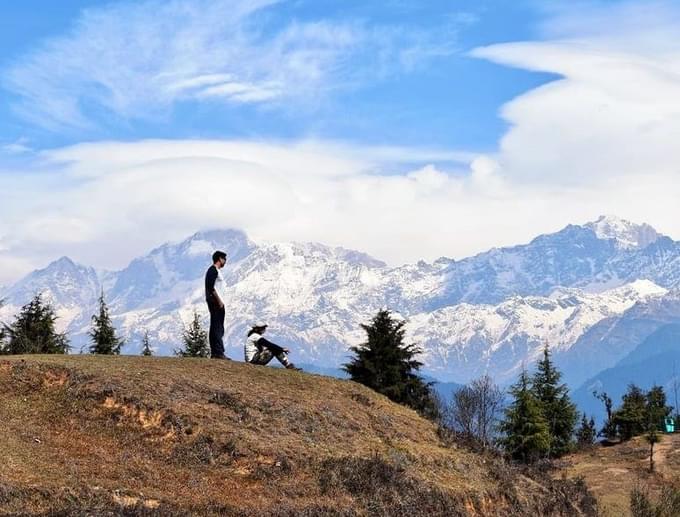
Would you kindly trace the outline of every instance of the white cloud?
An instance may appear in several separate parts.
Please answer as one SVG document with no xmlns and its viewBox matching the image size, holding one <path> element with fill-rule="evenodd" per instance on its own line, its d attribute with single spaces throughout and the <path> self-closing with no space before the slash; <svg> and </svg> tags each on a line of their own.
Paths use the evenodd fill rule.
<svg viewBox="0 0 680 517">
<path fill-rule="evenodd" d="M 465 177 L 467 154 L 438 150 L 386 148 L 371 148 L 335 142 L 165 141 L 158 140 L 133 143 L 106 142 L 79 145 L 43 153 L 41 166 L 50 173 L 27 174 L 22 170 L 0 176 L 0 187 L 14 191 L 15 201 L 0 207 L 0 239 L 14 256 L 27 257 L 26 268 L 42 265 L 49 258 L 66 254 L 90 264 L 108 267 L 123 266 L 131 257 L 167 240 L 180 239 L 201 228 L 235 227 L 244 229 L 254 237 L 267 240 L 313 240 L 363 249 L 395 262 L 424 257 L 433 258 L 454 249 L 450 244 L 459 239 L 455 234 L 441 242 L 441 237 L 428 236 L 428 231 L 444 231 L 470 202 L 464 198 L 480 187 Z M 391 175 L 392 170 L 405 168 L 414 162 L 448 162 L 449 173 L 430 166 L 413 167 L 413 173 Z M 411 246 L 404 246 L 404 231 L 417 237 Z M 468 240 L 467 249 L 475 243 Z"/>
<path fill-rule="evenodd" d="M 272 82 L 260 85 L 240 82 L 229 82 L 211 86 L 199 93 L 199 97 L 224 97 L 238 102 L 251 103 L 263 102 L 281 97 L 284 93 L 284 89 L 282 83 Z"/>
<path fill-rule="evenodd" d="M 177 102 L 209 99 L 231 104 L 281 104 L 299 99 L 307 106 L 338 88 L 354 87 L 370 77 L 374 78 L 401 69 L 412 69 L 431 59 L 454 53 L 455 32 L 448 31 L 443 35 L 405 28 L 371 27 L 360 21 L 327 21 L 301 22 L 286 20 L 277 30 L 267 26 L 268 14 L 281 0 L 147 0 L 143 2 L 120 2 L 84 11 L 69 33 L 47 41 L 39 48 L 21 58 L 2 75 L 2 86 L 20 98 L 14 109 L 32 123 L 54 130 L 64 127 L 87 128 L 115 117 L 126 119 L 147 119 L 165 115 Z"/>
<path fill-rule="evenodd" d="M 40 172 L 22 171 L 0 175 L 0 190 L 13 192 L 10 202 L 0 206 L 0 281 L 4 283 L 63 254 L 97 267 L 116 268 L 164 241 L 182 239 L 199 229 L 230 227 L 241 228 L 258 241 L 311 240 L 363 250 L 394 264 L 447 255 L 458 259 L 495 246 L 522 243 L 542 232 L 554 231 L 569 223 L 591 220 L 601 213 L 613 213 L 639 221 L 648 221 L 663 231 L 676 230 L 676 216 L 667 208 L 674 205 L 679 190 L 662 177 L 648 176 L 643 184 L 622 177 L 606 191 L 581 185 L 556 187 L 548 184 L 512 184 L 503 177 L 499 162 L 485 155 L 461 164 L 459 153 L 418 149 L 375 149 L 336 142 L 154 141 L 131 143 L 109 142 L 77 145 L 43 154 Z M 392 174 L 414 160 L 414 156 L 423 163 L 407 174 Z M 454 158 L 443 167 L 430 165 L 444 157 Z M 400 163 L 394 158 L 409 158 Z"/>
<path fill-rule="evenodd" d="M 497 45 L 476 50 L 474 54 L 503 64 L 558 74 L 562 78 L 528 92 L 504 106 L 501 114 L 512 124 L 494 154 L 478 156 L 449 150 L 369 147 L 340 142 L 177 141 L 152 140 L 134 143 L 104 142 L 69 147 L 44 153 L 38 172 L 20 170 L 0 175 L 0 191 L 7 193 L 0 208 L 0 261 L 12 260 L 0 283 L 17 274 L 17 263 L 26 269 L 63 254 L 97 266 L 122 266 L 132 257 L 164 241 L 182 238 L 200 228 L 236 226 L 260 240 L 314 240 L 363 250 L 394 264 L 445 255 L 459 258 L 496 246 L 526 242 L 535 235 L 594 219 L 602 213 L 612 213 L 637 222 L 647 222 L 668 235 L 680 237 L 680 222 L 675 207 L 680 196 L 680 148 L 676 142 L 680 129 L 680 39 L 670 37 L 680 21 L 680 8 L 659 2 L 638 8 L 632 3 L 604 8 L 580 3 L 575 10 L 556 11 L 543 26 L 544 40 Z M 255 85 L 230 72 L 203 69 L 177 79 L 178 91 L 195 91 L 235 82 Z M 44 221 L 56 221 L 56 227 L 44 228 Z M 619 27 L 626 27 L 627 37 L 620 37 Z"/>
<path fill-rule="evenodd" d="M 646 185 L 639 205 L 631 206 L 628 199 L 636 185 L 621 181 L 604 200 L 600 191 L 582 187 L 556 188 L 549 186 L 513 185 L 501 176 L 497 162 L 484 155 L 462 164 L 460 153 L 425 149 L 376 149 L 342 143 L 317 141 L 268 143 L 241 141 L 155 141 L 131 143 L 107 142 L 77 145 L 43 154 L 45 172 L 26 174 L 24 170 L 0 176 L 0 188 L 11 188 L 16 194 L 15 203 L 0 206 L 0 241 L 6 249 L 1 259 L 23 258 L 25 271 L 65 254 L 83 262 L 107 268 L 124 266 L 131 258 L 163 242 L 184 238 L 200 228 L 241 227 L 257 240 L 311 240 L 363 250 L 395 264 L 446 255 L 459 258 L 496 246 L 526 241 L 537 233 L 559 229 L 563 224 L 593 219 L 601 212 L 611 212 L 637 219 L 672 201 L 672 188 L 661 199 L 653 186 Z M 422 163 L 405 174 L 389 174 L 413 162 L 415 157 Z M 16 267 L 0 275 L 0 283 L 5 283 L 16 275 Z M 441 162 L 443 157 L 450 157 L 445 169 L 428 164 Z M 649 218 L 651 223 L 668 222 L 670 217 Z"/>
<path fill-rule="evenodd" d="M 4 143 L 0 143 L 0 154 L 13 155 L 23 155 L 28 154 L 33 152 L 33 149 L 29 145 L 28 139 L 24 138 L 20 138 L 12 142 Z"/>
<path fill-rule="evenodd" d="M 597 185 L 604 190 L 610 182 L 633 176 L 643 183 L 652 175 L 676 178 L 680 170 L 680 151 L 676 136 L 680 129 L 680 41 L 677 37 L 680 7 L 667 2 L 633 3 L 629 2 L 616 6 L 599 6 L 588 8 L 582 4 L 560 12 L 544 24 L 544 32 L 551 37 L 544 41 L 502 44 L 474 50 L 474 55 L 519 68 L 558 74 L 561 78 L 518 97 L 503 107 L 502 116 L 512 125 L 501 141 L 498 159 L 505 174 L 514 181 L 560 185 Z"/>
</svg>

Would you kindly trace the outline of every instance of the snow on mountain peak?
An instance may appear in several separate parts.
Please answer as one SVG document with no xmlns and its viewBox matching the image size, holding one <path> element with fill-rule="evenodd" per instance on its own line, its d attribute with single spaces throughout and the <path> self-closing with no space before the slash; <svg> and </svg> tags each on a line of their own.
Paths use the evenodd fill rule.
<svg viewBox="0 0 680 517">
<path fill-rule="evenodd" d="M 74 345 L 86 343 L 91 315 L 96 311 L 98 294 L 104 289 L 115 322 L 130 344 L 129 354 L 147 329 L 159 350 L 167 353 L 177 346 L 183 327 L 196 309 L 207 319 L 202 280 L 214 249 L 224 250 L 230 259 L 220 273 L 227 317 L 225 338 L 231 353 L 239 353 L 246 325 L 255 318 L 267 317 L 275 339 L 294 348 L 300 361 L 334 367 L 346 360 L 347 347 L 360 343 L 364 336 L 361 327 L 382 307 L 409 318 L 408 335 L 423 347 L 426 371 L 462 383 L 486 371 L 509 381 L 524 361 L 534 361 L 547 343 L 566 358 L 579 340 L 605 339 L 607 326 L 629 314 L 663 312 L 680 314 L 680 305 L 666 289 L 680 288 L 680 243 L 661 237 L 654 246 L 646 246 L 660 237 L 653 228 L 605 216 L 584 226 L 570 225 L 560 232 L 537 237 L 528 244 L 492 250 L 457 262 L 447 258 L 392 267 L 361 252 L 312 242 L 254 243 L 242 231 L 230 229 L 201 231 L 182 241 L 163 245 L 132 261 L 125 269 L 103 275 L 63 258 L 4 291 L 5 306 L 0 309 L 0 320 L 9 318 L 38 291 L 48 290 L 60 313 L 60 324 L 68 324 Z M 601 349 L 580 344 L 573 356 L 584 359 Z"/>
<path fill-rule="evenodd" d="M 252 252 L 256 245 L 249 239 L 244 231 L 233 229 L 223 229 L 199 232 L 181 243 L 180 247 L 187 255 L 196 257 L 202 255 L 209 258 L 215 250 L 219 249 L 227 253 L 229 262 L 240 260 Z"/>
<path fill-rule="evenodd" d="M 22 283 L 31 282 L 39 284 L 46 279 L 50 279 L 53 282 L 57 281 L 63 284 L 65 283 L 74 288 L 78 288 L 85 277 L 89 277 L 96 274 L 93 268 L 81 265 L 76 263 L 68 257 L 64 256 L 47 265 L 45 268 L 36 270 L 30 274 L 16 285 L 22 285 Z"/>
<path fill-rule="evenodd" d="M 66 256 L 62 256 L 51 264 L 49 265 L 51 266 L 66 267 L 75 267 L 75 263 L 68 257 Z"/>
<path fill-rule="evenodd" d="M 652 281 L 647 279 L 639 279 L 612 290 L 611 292 L 620 295 L 632 295 L 644 298 L 648 297 L 661 296 L 668 294 L 669 290 L 656 284 Z"/>
<path fill-rule="evenodd" d="M 636 224 L 612 215 L 602 215 L 595 221 L 585 224 L 584 227 L 591 229 L 599 239 L 608 240 L 615 240 L 618 247 L 625 249 L 641 249 L 656 241 L 661 235 L 651 226 L 645 223 L 641 224 Z"/>
<path fill-rule="evenodd" d="M 479 375 L 489 372 L 502 382 L 509 382 L 526 362 L 538 359 L 546 345 L 558 354 L 568 354 L 571 347 L 591 329 L 604 320 L 619 318 L 635 305 L 666 294 L 667 290 L 648 280 L 638 280 L 601 293 L 588 293 L 572 288 L 560 288 L 549 297 L 535 296 L 513 296 L 497 305 L 464 303 L 438 309 L 432 312 L 413 315 L 408 333 L 424 350 L 423 362 L 427 365 L 427 369 L 438 377 L 454 379 L 458 382 L 466 382 Z"/>
<path fill-rule="evenodd" d="M 190 242 L 188 249 L 187 248 L 186 254 L 190 256 L 195 256 L 210 257 L 214 251 L 214 245 L 210 242 L 205 240 L 195 239 Z"/>
</svg>

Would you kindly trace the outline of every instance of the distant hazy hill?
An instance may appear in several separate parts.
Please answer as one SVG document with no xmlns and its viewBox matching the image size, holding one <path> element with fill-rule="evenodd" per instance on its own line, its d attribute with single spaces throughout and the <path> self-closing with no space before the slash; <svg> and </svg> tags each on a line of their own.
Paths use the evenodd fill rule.
<svg viewBox="0 0 680 517">
<path fill-rule="evenodd" d="M 580 409 L 590 414 L 597 415 L 600 420 L 604 417 L 604 406 L 592 395 L 592 391 L 605 392 L 614 400 L 615 405 L 620 404 L 621 398 L 626 391 L 628 384 L 634 383 L 644 389 L 648 389 L 654 385 L 664 386 L 668 400 L 668 404 L 676 406 L 674 380 L 677 382 L 678 398 L 680 404 L 680 324 L 670 324 L 661 327 L 650 335 L 631 352 L 612 368 L 606 369 L 584 383 L 574 394 L 574 398 Z"/>
</svg>

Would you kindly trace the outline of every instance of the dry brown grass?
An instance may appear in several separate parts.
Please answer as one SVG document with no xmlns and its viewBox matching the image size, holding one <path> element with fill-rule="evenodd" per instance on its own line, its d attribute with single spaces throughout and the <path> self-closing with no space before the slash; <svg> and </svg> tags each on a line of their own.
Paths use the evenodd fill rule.
<svg viewBox="0 0 680 517">
<path fill-rule="evenodd" d="M 630 506 L 631 492 L 635 489 L 641 490 L 654 498 L 660 496 L 663 486 L 674 485 L 680 482 L 680 434 L 662 435 L 662 441 L 655 446 L 655 473 L 649 473 L 649 446 L 641 436 L 624 443 L 607 446 L 597 446 L 588 451 L 574 454 L 564 458 L 564 473 L 568 478 L 582 477 L 591 491 L 597 498 L 602 517 L 623 517 L 631 515 Z"/>
<path fill-rule="evenodd" d="M 537 482 L 491 458 L 443 445 L 434 424 L 362 386 L 352 382 L 284 370 L 206 359 L 80 356 L 0 357 L 0 514 L 97 515 L 523 515 L 530 513 L 553 515 L 593 514 L 574 484 Z"/>
</svg>

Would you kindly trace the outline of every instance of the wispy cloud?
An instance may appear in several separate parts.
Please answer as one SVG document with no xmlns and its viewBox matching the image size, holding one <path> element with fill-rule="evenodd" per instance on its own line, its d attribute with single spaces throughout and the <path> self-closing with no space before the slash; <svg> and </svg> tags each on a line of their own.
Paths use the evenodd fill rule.
<svg viewBox="0 0 680 517">
<path fill-rule="evenodd" d="M 30 153 L 34 151 L 28 144 L 30 144 L 26 138 L 20 138 L 12 142 L 0 143 L 0 154 L 13 155 L 22 155 Z"/>
<path fill-rule="evenodd" d="M 680 148 L 675 135 L 680 134 L 680 42 L 678 35 L 680 8 L 677 2 L 654 2 L 586 3 L 580 2 L 570 7 L 565 4 L 543 23 L 544 40 L 495 45 L 475 50 L 474 55 L 514 67 L 557 74 L 556 80 L 524 94 L 502 107 L 501 114 L 512 126 L 501 140 L 498 159 L 505 174 L 515 182 L 563 186 L 586 186 L 600 189 L 603 198 L 625 181 L 638 184 L 643 191 L 653 182 L 658 182 L 660 196 L 664 187 L 675 191 L 680 170 Z"/>
<path fill-rule="evenodd" d="M 433 260 L 443 255 L 461 258 L 494 246 L 521 243 L 540 233 L 555 230 L 570 222 L 584 222 L 607 212 L 658 225 L 662 232 L 672 228 L 676 217 L 666 209 L 674 203 L 679 190 L 670 183 L 641 185 L 624 178 L 602 195 L 602 190 L 578 186 L 557 188 L 553 185 L 510 182 L 495 158 L 447 150 L 413 148 L 376 148 L 331 141 L 264 142 L 250 141 L 151 140 L 133 143 L 107 142 L 77 145 L 44 153 L 42 170 L 28 174 L 23 170 L 0 175 L 0 191 L 13 192 L 8 202 L 0 206 L 0 240 L 7 250 L 0 252 L 0 265 L 8 260 L 8 269 L 0 268 L 0 284 L 16 277 L 16 266 L 22 258 L 24 270 L 65 254 L 100 267 L 117 267 L 164 241 L 180 239 L 201 228 L 230 227 L 242 228 L 257 240 L 284 241 L 317 241 L 366 251 L 393 264 L 422 259 Z M 640 196 L 633 205 L 631 195 Z"/>
<path fill-rule="evenodd" d="M 677 238 L 680 234 L 676 207 L 680 192 L 680 117 L 680 38 L 680 8 L 673 2 L 580 3 L 550 11 L 538 40 L 478 48 L 473 55 L 505 65 L 556 74 L 556 80 L 523 94 L 502 107 L 501 113 L 510 125 L 495 153 L 483 156 L 446 150 L 370 147 L 338 142 L 185 141 L 103 142 L 69 147 L 46 153 L 50 174 L 28 174 L 22 169 L 0 175 L 0 191 L 6 194 L 0 207 L 0 261 L 0 275 L 16 274 L 17 266 L 41 265 L 45 258 L 67 253 L 92 264 L 104 257 L 114 266 L 164 240 L 179 238 L 201 227 L 233 226 L 245 229 L 255 237 L 274 240 L 316 240 L 365 250 L 393 263 L 445 255 L 460 257 L 495 246 L 516 243 L 574 222 L 586 222 L 605 212 L 648 223 Z M 219 44 L 209 60 L 193 59 L 202 52 L 183 52 L 190 39 L 166 53 L 167 37 L 154 45 L 141 45 L 152 55 L 123 67 L 104 88 L 99 78 L 93 91 L 82 79 L 88 69 L 98 78 L 117 60 L 102 56 L 101 70 L 92 51 L 81 68 L 52 83 L 46 72 L 46 86 L 30 86 L 24 100 L 31 115 L 65 124 L 71 113 L 88 120 L 81 104 L 96 102 L 123 116 L 135 116 L 145 102 L 159 110 L 183 99 L 218 98 L 225 102 L 276 102 L 291 95 L 313 96 L 344 82 L 353 83 L 367 73 L 387 74 L 405 48 L 422 48 L 422 55 L 437 55 L 437 42 L 411 33 L 394 46 L 394 29 L 367 29 L 364 24 L 292 24 L 271 35 L 258 34 L 256 23 L 246 14 L 271 4 L 244 5 L 229 47 Z M 73 35 L 60 41 L 57 54 L 44 49 L 37 54 L 58 77 L 60 72 L 51 60 L 63 55 L 65 42 L 76 42 L 79 53 L 91 43 Z M 75 82 L 75 112 L 56 109 L 70 104 L 68 96 L 50 95 Z M 223 42 L 223 32 L 200 38 L 192 49 L 213 49 L 213 41 Z M 355 71 L 356 56 L 364 56 L 370 46 L 371 66 Z M 65 70 L 73 70 L 77 59 L 65 56 Z M 120 55 L 132 55 L 140 46 L 137 42 Z M 140 24 L 133 8 L 130 28 Z M 156 32 L 179 31 L 177 23 Z M 27 62 L 14 70 L 29 74 Z M 41 78 L 39 65 L 29 81 Z M 110 11 L 97 11 L 107 22 Z M 237 48 L 238 60 L 228 52 Z"/>
<path fill-rule="evenodd" d="M 85 128 L 108 117 L 127 119 L 148 118 L 167 112 L 176 102 L 208 100 L 234 104 L 276 104 L 298 99 L 308 102 L 338 88 L 355 86 L 367 78 L 391 71 L 411 69 L 430 59 L 449 54 L 455 50 L 455 33 L 435 34 L 407 28 L 368 26 L 362 21 L 307 21 L 284 20 L 275 29 L 267 23 L 280 0 L 147 0 L 143 2 L 123 2 L 84 11 L 69 33 L 47 41 L 32 53 L 20 57 L 2 76 L 2 86 L 19 98 L 15 111 L 31 122 L 54 129 L 66 126 Z"/>
<path fill-rule="evenodd" d="M 470 170 L 471 155 L 448 150 L 365 146 L 329 141 L 266 142 L 248 141 L 151 140 L 133 143 L 105 142 L 73 146 L 44 153 L 40 170 L 16 170 L 0 174 L 0 190 L 14 193 L 0 208 L 0 240 L 7 249 L 0 253 L 0 262 L 24 256 L 26 268 L 39 265 L 47 258 L 67 254 L 86 262 L 112 268 L 164 241 L 178 239 L 205 227 L 236 227 L 246 230 L 255 238 L 271 240 L 312 240 L 362 249 L 393 262 L 437 256 L 457 250 L 450 245 L 461 240 L 460 232 L 447 232 L 453 220 L 464 220 L 463 214 L 494 185 L 495 177 L 476 165 Z M 463 246 L 468 250 L 477 248 L 479 239 L 470 239 Z M 403 246 L 406 234 L 413 236 L 413 246 Z M 6 273 L 0 267 L 0 284 Z"/>
</svg>

